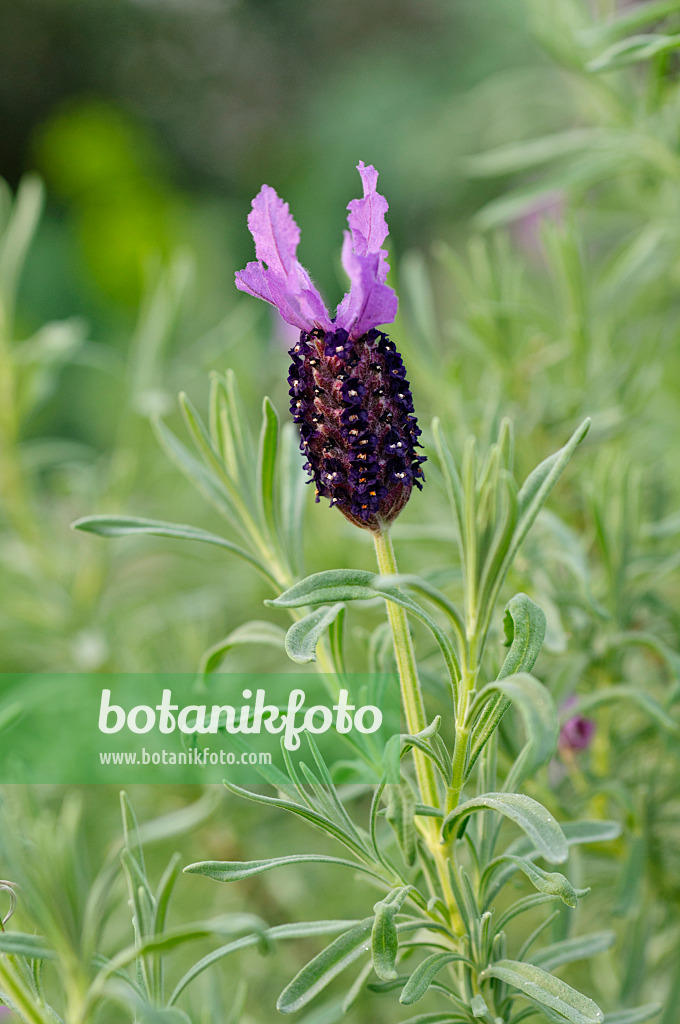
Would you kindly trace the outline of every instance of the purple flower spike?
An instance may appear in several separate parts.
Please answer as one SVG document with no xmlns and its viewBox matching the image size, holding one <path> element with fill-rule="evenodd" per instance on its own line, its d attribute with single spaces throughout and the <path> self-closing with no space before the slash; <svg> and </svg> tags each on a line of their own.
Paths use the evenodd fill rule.
<svg viewBox="0 0 680 1024">
<path fill-rule="evenodd" d="M 255 200 L 247 223 L 255 241 L 257 260 L 235 275 L 237 287 L 276 306 L 284 320 L 301 331 L 299 341 L 292 347 L 289 377 L 292 417 L 300 425 L 301 447 L 307 458 L 305 466 L 316 485 L 317 500 L 324 495 L 355 525 L 377 531 L 396 517 L 407 502 L 413 487 L 422 487 L 424 457 L 417 454 L 419 432 L 404 364 L 392 341 L 376 327 L 394 321 L 398 304 L 397 296 L 385 282 L 389 269 L 383 244 L 388 232 L 386 221 L 387 201 L 376 191 L 378 172 L 359 162 L 364 196 L 349 203 L 349 230 L 344 233 L 342 261 L 351 283 L 332 321 L 317 290 L 295 256 L 301 234 L 287 207 L 271 187 L 264 185 Z"/>
<path fill-rule="evenodd" d="M 559 739 L 559 746 L 564 750 L 577 752 L 588 748 L 593 738 L 596 726 L 592 720 L 580 715 L 575 715 L 566 721 L 561 727 Z"/>
</svg>

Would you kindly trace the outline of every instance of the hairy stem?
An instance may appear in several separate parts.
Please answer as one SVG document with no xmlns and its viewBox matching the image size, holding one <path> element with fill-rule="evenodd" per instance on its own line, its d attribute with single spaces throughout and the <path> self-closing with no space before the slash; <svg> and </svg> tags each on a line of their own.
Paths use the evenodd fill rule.
<svg viewBox="0 0 680 1024">
<path fill-rule="evenodd" d="M 400 681 L 402 701 L 408 732 L 413 735 L 423 730 L 427 726 L 427 721 L 409 625 L 405 609 L 388 600 L 386 601 L 388 618 L 392 632 L 394 649 Z M 458 914 L 449 877 L 448 858 L 439 836 L 439 829 L 435 819 L 428 817 L 417 821 L 418 826 L 436 865 L 441 890 L 450 912 L 453 925 L 458 931 L 462 931 L 462 923 Z M 433 763 L 420 751 L 415 748 L 413 752 L 421 802 L 429 806 L 438 807 L 441 802 Z M 396 575 L 398 571 L 393 547 L 387 526 L 379 533 L 374 533 L 374 539 L 378 566 L 382 576 Z"/>
</svg>

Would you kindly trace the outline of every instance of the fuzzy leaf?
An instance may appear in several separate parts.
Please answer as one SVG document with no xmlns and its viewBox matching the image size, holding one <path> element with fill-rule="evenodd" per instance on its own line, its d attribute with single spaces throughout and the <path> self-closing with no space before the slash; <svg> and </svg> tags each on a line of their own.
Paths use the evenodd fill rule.
<svg viewBox="0 0 680 1024">
<path fill-rule="evenodd" d="M 345 604 L 339 602 L 329 607 L 315 610 L 293 624 L 288 630 L 285 640 L 285 650 L 291 660 L 300 664 L 305 664 L 316 660 L 316 647 L 325 630 L 332 624 L 343 609 Z"/>
<path fill-rule="evenodd" d="M 549 972 L 564 964 L 586 959 L 611 948 L 616 939 L 616 934 L 612 931 L 603 931 L 560 941 L 545 947 L 531 956 L 531 961 L 536 965 Z"/>
<path fill-rule="evenodd" d="M 295 584 L 278 597 L 268 603 L 275 607 L 297 607 L 308 605 L 328 604 L 338 601 L 375 599 L 378 595 L 372 589 L 372 583 L 376 575 L 368 571 L 349 569 L 336 569 L 313 574 Z"/>
<path fill-rule="evenodd" d="M 395 917 L 401 910 L 412 888 L 411 886 L 396 887 L 383 900 L 376 903 L 374 907 L 375 916 L 372 931 L 372 954 L 374 969 L 379 978 L 384 981 L 394 980 L 397 976 L 395 966 L 398 949 L 398 938 Z"/>
<path fill-rule="evenodd" d="M 386 818 L 394 831 L 403 857 L 407 865 L 411 866 L 415 864 L 417 851 L 416 842 L 416 833 L 414 820 L 415 812 L 415 798 L 412 790 L 408 782 L 404 781 L 397 785 L 393 785 L 386 788 Z"/>
<path fill-rule="evenodd" d="M 348 569 L 336 569 L 313 574 L 295 584 L 277 598 L 266 603 L 274 607 L 299 607 L 309 605 L 329 604 L 338 601 L 369 600 L 382 597 L 404 608 L 426 625 L 435 637 L 444 656 L 451 678 L 456 679 L 459 673 L 455 650 L 449 637 L 424 609 L 389 579 L 367 571 Z"/>
<path fill-rule="evenodd" d="M 680 727 L 657 701 L 647 693 L 632 686 L 619 685 L 609 687 L 604 691 L 581 696 L 573 711 L 585 714 L 602 704 L 624 700 L 635 704 L 663 729 L 676 734 L 680 731 Z"/>
<path fill-rule="evenodd" d="M 536 865 L 532 861 L 517 856 L 507 855 L 498 859 L 498 863 L 511 863 L 521 870 L 538 891 L 547 894 L 557 896 L 566 904 L 572 908 L 576 908 L 578 895 L 582 895 L 589 890 L 576 891 L 566 877 L 558 872 L 547 872 Z"/>
<path fill-rule="evenodd" d="M 265 931 L 251 934 L 238 939 L 214 950 L 192 966 L 177 984 L 169 1000 L 169 1005 L 173 1004 L 192 981 L 212 965 L 234 952 L 259 944 L 284 939 L 302 938 L 346 932 L 350 928 L 361 923 L 354 920 L 322 920 L 311 922 L 302 922 L 276 926 Z"/>
<path fill-rule="evenodd" d="M 504 615 L 504 630 L 510 649 L 498 676 L 498 680 L 505 679 L 514 674 L 531 672 L 543 644 L 546 630 L 546 619 L 542 609 L 525 594 L 521 593 L 511 599 L 506 607 Z M 466 773 L 467 778 L 486 743 L 497 727 L 511 703 L 511 695 L 492 685 L 490 696 L 473 728 L 470 743 L 470 752 Z M 555 733 L 555 745 L 558 739 Z M 528 731 L 527 736 L 533 735 Z"/>
<path fill-rule="evenodd" d="M 185 866 L 184 873 L 202 875 L 220 882 L 230 882 L 240 880 L 260 874 L 273 868 L 302 863 L 326 863 L 348 867 L 360 871 L 380 877 L 361 864 L 348 860 L 322 854 L 295 854 L 286 856 L 245 862 L 232 861 L 222 862 L 217 861 L 199 862 Z"/>
<path fill-rule="evenodd" d="M 199 670 L 204 675 L 216 671 L 226 656 L 234 647 L 242 645 L 266 645 L 284 649 L 286 632 L 276 624 L 263 620 L 253 620 L 239 626 L 226 637 L 214 644 L 203 654 Z"/>
<path fill-rule="evenodd" d="M 497 811 L 516 823 L 534 843 L 541 856 L 553 863 L 559 863 L 566 860 L 568 853 L 567 843 L 563 832 L 553 817 L 543 805 L 523 794 L 488 793 L 469 800 L 460 805 L 445 818 L 442 827 L 442 836 L 444 840 L 457 825 L 459 830 L 471 813 L 489 809 Z"/>
<path fill-rule="evenodd" d="M 423 997 L 439 972 L 450 963 L 461 961 L 467 962 L 467 958 L 457 953 L 442 953 L 434 953 L 421 962 L 411 975 L 400 995 L 399 1000 L 402 1005 L 410 1005 Z"/>
<path fill-rule="evenodd" d="M 373 918 L 367 918 L 353 928 L 341 935 L 309 962 L 295 977 L 280 995 L 276 1005 L 280 1013 L 293 1013 L 307 1004 L 339 974 L 359 958 L 370 951 L 369 937 L 373 923 Z"/>
<path fill-rule="evenodd" d="M 602 1024 L 605 1016 L 594 1002 L 562 981 L 533 965 L 509 960 L 502 960 L 488 966 L 481 976 L 486 978 L 493 977 L 521 991 L 534 1002 L 551 1008 L 564 1016 L 572 1024 Z"/>
<path fill-rule="evenodd" d="M 497 678 L 502 679 L 519 672 L 528 673 L 532 670 L 539 654 L 545 637 L 546 627 L 546 618 L 541 608 L 524 593 L 519 593 L 511 599 L 505 609 L 503 622 L 507 645 L 510 649 Z"/>
<path fill-rule="evenodd" d="M 557 746 L 559 731 L 557 712 L 552 698 L 548 690 L 532 676 L 522 673 L 497 681 L 483 688 L 475 704 L 483 704 L 487 695 L 498 694 L 502 700 L 509 700 L 519 711 L 523 721 L 526 742 L 506 781 L 507 788 L 514 788 L 548 761 L 554 754 Z M 481 751 L 479 743 L 485 734 L 485 729 L 481 729 L 478 735 L 477 746 L 472 747 L 471 757 Z M 480 716 L 483 723 L 487 709 Z"/>
<path fill-rule="evenodd" d="M 244 549 L 222 537 L 189 525 L 172 523 L 131 516 L 97 515 L 80 518 L 73 523 L 71 528 L 105 537 L 118 537 L 142 534 L 204 542 L 225 548 L 251 564 L 270 580 L 276 582 L 267 569 L 260 561 Z"/>
<path fill-rule="evenodd" d="M 259 444 L 258 466 L 259 498 L 260 509 L 271 535 L 275 536 L 276 530 L 274 493 L 275 487 L 277 454 L 278 446 L 278 416 L 276 410 L 268 397 L 263 400 L 263 416 Z"/>
<path fill-rule="evenodd" d="M 659 1014 L 663 1008 L 660 1004 L 648 1004 L 643 1006 L 624 1010 L 615 1011 L 605 1015 L 603 1024 L 643 1024 Z"/>
</svg>

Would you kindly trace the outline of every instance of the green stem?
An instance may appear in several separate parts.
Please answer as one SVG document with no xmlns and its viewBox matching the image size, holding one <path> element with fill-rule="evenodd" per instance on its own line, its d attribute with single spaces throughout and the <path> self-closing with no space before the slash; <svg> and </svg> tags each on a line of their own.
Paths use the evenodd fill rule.
<svg viewBox="0 0 680 1024">
<path fill-rule="evenodd" d="M 427 721 L 409 625 L 405 609 L 388 600 L 386 600 L 387 612 L 393 638 L 394 649 L 400 681 L 402 701 L 408 732 L 413 735 L 423 730 L 427 725 Z M 452 924 L 458 931 L 462 931 L 462 923 L 458 914 L 449 876 L 448 858 L 440 839 L 438 826 L 433 818 L 418 819 L 417 823 L 436 866 L 440 887 L 451 916 Z M 421 802 L 437 808 L 441 802 L 433 763 L 420 751 L 415 748 L 413 752 Z M 378 566 L 382 576 L 397 575 L 398 569 L 389 531 L 386 526 L 380 533 L 374 533 L 374 539 Z"/>
</svg>

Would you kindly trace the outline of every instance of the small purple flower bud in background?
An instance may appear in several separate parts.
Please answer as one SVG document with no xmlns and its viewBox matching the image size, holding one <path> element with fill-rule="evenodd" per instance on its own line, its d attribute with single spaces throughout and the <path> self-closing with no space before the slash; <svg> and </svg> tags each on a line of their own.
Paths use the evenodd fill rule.
<svg viewBox="0 0 680 1024">
<path fill-rule="evenodd" d="M 559 738 L 559 748 L 564 751 L 578 752 L 588 748 L 593 738 L 596 727 L 594 722 L 584 716 L 576 714 L 565 721 L 561 727 Z M 578 699 L 574 696 L 570 696 L 562 705 L 562 711 L 567 710 L 576 704 Z"/>
<path fill-rule="evenodd" d="M 543 257 L 543 249 L 541 237 L 541 227 L 547 220 L 558 224 L 563 221 L 565 209 L 565 194 L 557 189 L 537 198 L 511 226 L 511 233 L 517 245 L 530 257 L 539 259 Z"/>
<path fill-rule="evenodd" d="M 0 1021 L 5 1022 L 9 1022 L 12 1018 L 12 1013 L 9 1007 L 4 1006 L 0 1005 Z"/>
<path fill-rule="evenodd" d="M 305 466 L 316 485 L 317 500 L 326 496 L 356 526 L 377 531 L 396 517 L 406 503 L 414 486 L 422 488 L 424 456 L 417 454 L 419 433 L 404 364 L 393 342 L 377 327 L 395 320 L 398 302 L 396 294 L 385 282 L 389 267 L 382 245 L 388 232 L 385 216 L 389 204 L 376 190 L 378 172 L 359 162 L 364 196 L 349 203 L 349 230 L 344 233 L 342 262 L 351 284 L 332 319 L 308 274 L 295 258 L 301 233 L 287 206 L 270 186 L 264 185 L 253 201 L 248 225 L 255 242 L 257 260 L 235 275 L 237 287 L 276 306 L 283 320 L 301 332 L 291 349 L 289 380 L 292 418 L 300 425 L 301 447 L 307 458 Z"/>
</svg>

